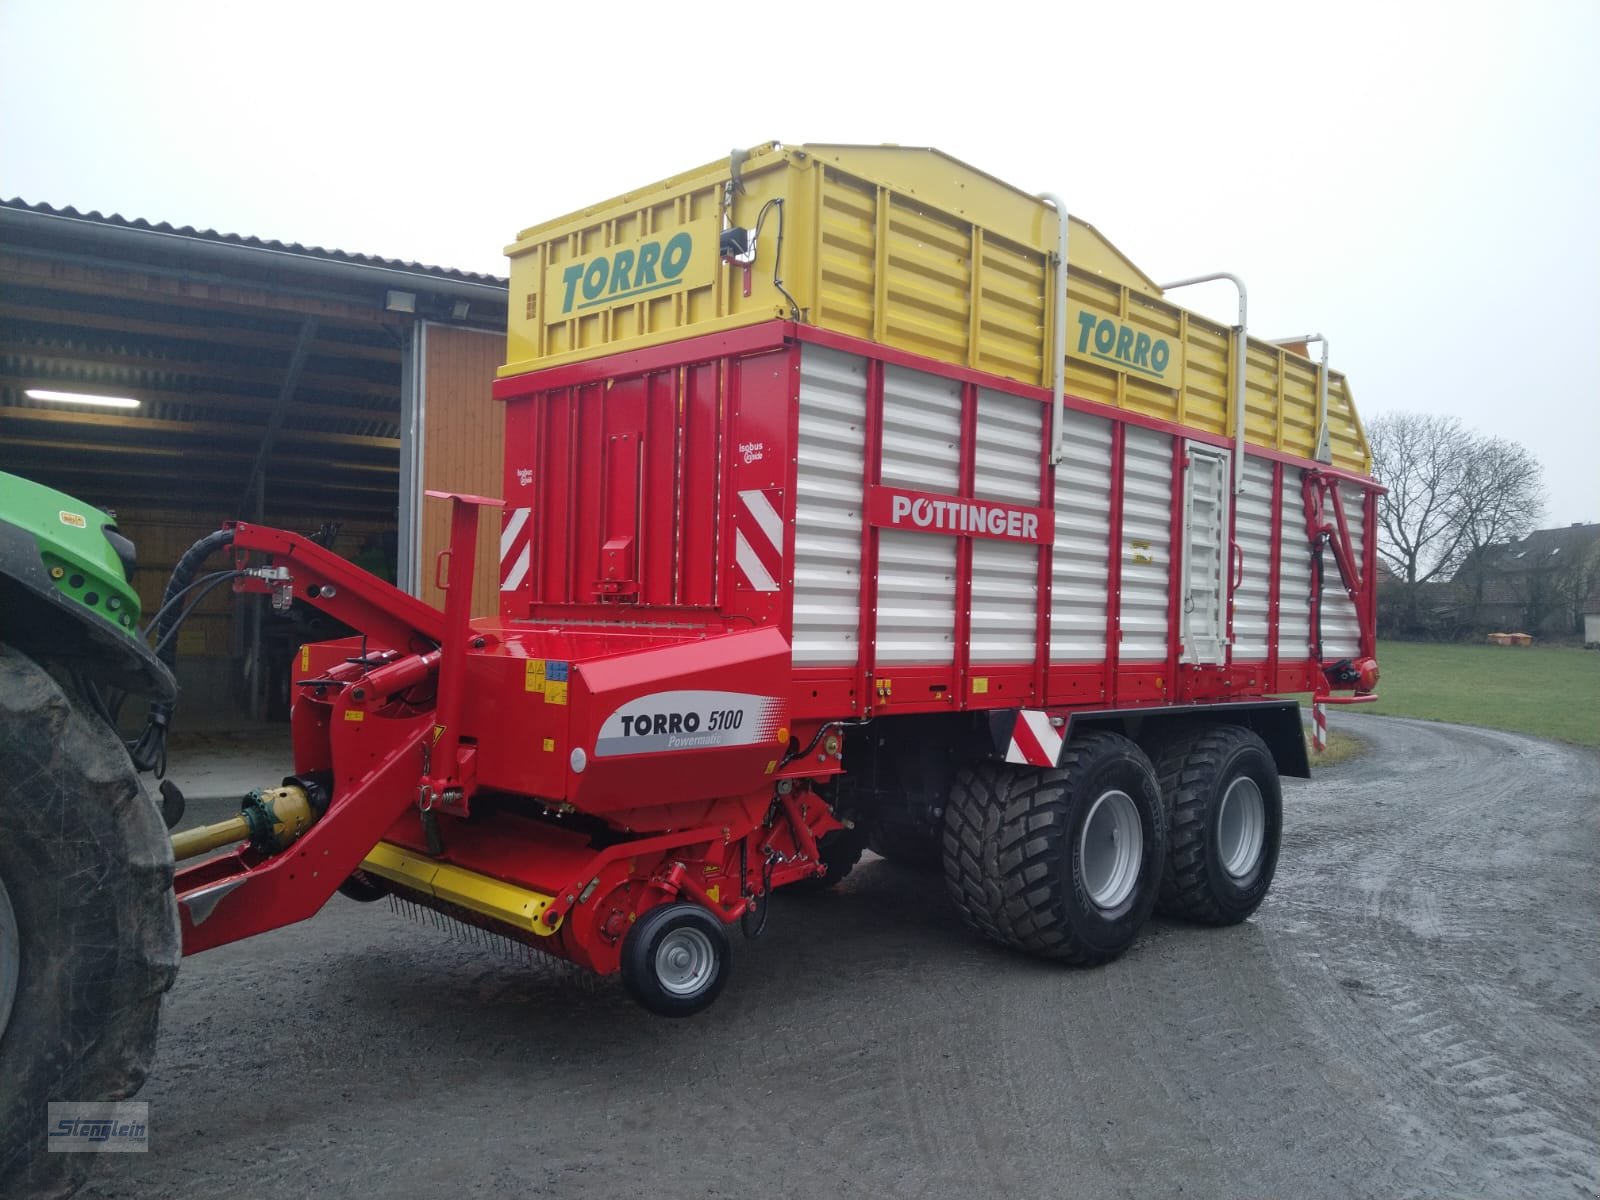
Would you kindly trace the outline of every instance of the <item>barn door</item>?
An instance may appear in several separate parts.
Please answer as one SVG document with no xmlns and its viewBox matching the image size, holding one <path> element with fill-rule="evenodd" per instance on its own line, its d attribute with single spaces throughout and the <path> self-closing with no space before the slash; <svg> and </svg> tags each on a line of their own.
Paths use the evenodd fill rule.
<svg viewBox="0 0 1600 1200">
<path fill-rule="evenodd" d="M 1184 548 L 1182 618 L 1184 662 L 1200 665 L 1224 664 L 1226 654 L 1228 510 L 1230 453 L 1226 450 L 1191 442 L 1185 448 L 1190 463 L 1184 477 Z"/>
</svg>

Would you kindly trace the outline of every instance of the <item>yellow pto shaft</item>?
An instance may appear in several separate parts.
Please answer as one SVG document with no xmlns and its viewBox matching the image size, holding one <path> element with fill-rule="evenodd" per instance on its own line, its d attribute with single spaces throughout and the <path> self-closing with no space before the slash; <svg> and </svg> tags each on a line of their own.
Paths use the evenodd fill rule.
<svg viewBox="0 0 1600 1200">
<path fill-rule="evenodd" d="M 251 791 L 242 801 L 240 815 L 228 820 L 174 834 L 172 840 L 174 858 L 180 861 L 248 839 L 262 853 L 275 853 L 285 848 L 309 828 L 318 816 L 305 790 L 298 786 L 289 786 Z"/>
</svg>

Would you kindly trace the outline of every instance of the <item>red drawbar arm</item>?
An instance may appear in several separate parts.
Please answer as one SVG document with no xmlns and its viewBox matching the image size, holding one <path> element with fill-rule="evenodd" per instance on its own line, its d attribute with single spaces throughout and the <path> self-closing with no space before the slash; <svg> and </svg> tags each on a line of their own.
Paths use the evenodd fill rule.
<svg viewBox="0 0 1600 1200">
<path fill-rule="evenodd" d="M 369 637 L 381 647 L 422 653 L 443 641 L 444 617 L 439 611 L 298 534 L 245 523 L 233 525 L 235 553 L 250 551 L 271 556 L 273 564 L 290 567 L 295 597 L 309 603 Z M 272 592 L 271 582 L 243 577 L 234 584 L 240 592 Z"/>
</svg>

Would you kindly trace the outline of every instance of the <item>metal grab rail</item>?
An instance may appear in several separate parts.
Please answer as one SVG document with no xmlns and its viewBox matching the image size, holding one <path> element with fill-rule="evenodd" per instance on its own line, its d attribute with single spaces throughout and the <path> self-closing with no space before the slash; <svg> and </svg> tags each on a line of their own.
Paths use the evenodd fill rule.
<svg viewBox="0 0 1600 1200">
<path fill-rule="evenodd" d="M 1163 292 L 1207 282 L 1226 281 L 1233 283 L 1238 290 L 1238 322 L 1235 326 L 1234 387 L 1235 443 L 1233 469 L 1233 494 L 1242 495 L 1245 445 L 1245 393 L 1247 370 L 1247 315 L 1248 305 L 1246 284 L 1236 275 L 1226 272 L 1217 272 L 1183 279 L 1159 285 Z"/>
<path fill-rule="evenodd" d="M 1051 464 L 1059 464 L 1064 456 L 1064 406 L 1066 354 L 1068 257 L 1068 212 L 1065 202 L 1056 193 L 1044 192 L 1037 196 L 1053 206 L 1057 214 L 1058 223 L 1056 256 L 1057 262 L 1052 344 L 1053 356 Z"/>
<path fill-rule="evenodd" d="M 1318 379 L 1316 439 L 1313 457 L 1319 462 L 1332 463 L 1330 431 L 1328 421 L 1327 395 L 1330 345 L 1327 337 L 1320 333 L 1309 333 L 1297 336 L 1269 339 L 1269 344 L 1279 346 L 1320 344 L 1321 349 L 1319 363 Z"/>
</svg>

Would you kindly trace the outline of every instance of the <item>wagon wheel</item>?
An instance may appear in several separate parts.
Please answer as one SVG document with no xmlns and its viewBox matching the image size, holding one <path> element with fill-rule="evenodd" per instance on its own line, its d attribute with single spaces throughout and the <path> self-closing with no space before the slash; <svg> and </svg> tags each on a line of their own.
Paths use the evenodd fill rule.
<svg viewBox="0 0 1600 1200">
<path fill-rule="evenodd" d="M 632 925 L 623 943 L 621 961 L 622 983 L 637 1002 L 658 1015 L 678 1017 L 693 1015 L 711 1004 L 724 987 L 731 970 L 731 944 L 721 920 L 700 905 L 679 902 L 661 905 L 649 911 Z"/>
</svg>

